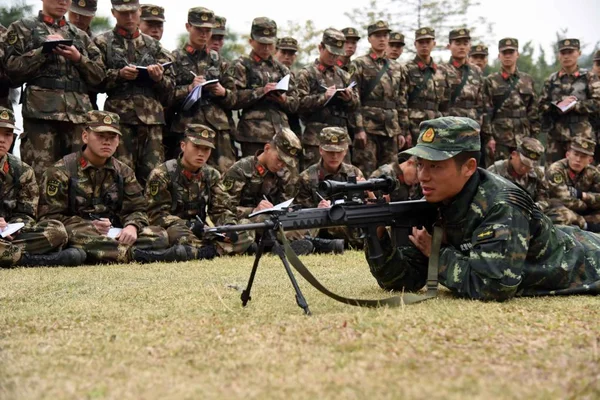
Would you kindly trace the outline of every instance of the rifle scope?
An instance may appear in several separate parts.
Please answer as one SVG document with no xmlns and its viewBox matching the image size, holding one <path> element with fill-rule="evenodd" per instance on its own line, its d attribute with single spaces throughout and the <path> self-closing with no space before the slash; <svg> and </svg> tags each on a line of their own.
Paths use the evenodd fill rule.
<svg viewBox="0 0 600 400">
<path fill-rule="evenodd" d="M 387 195 L 395 189 L 395 181 L 390 177 L 384 176 L 381 178 L 375 178 L 354 183 L 348 182 L 342 182 L 327 180 L 320 182 L 318 187 L 319 191 L 328 197 L 332 197 L 338 194 L 345 194 L 354 193 L 362 191 L 380 191 Z"/>
</svg>

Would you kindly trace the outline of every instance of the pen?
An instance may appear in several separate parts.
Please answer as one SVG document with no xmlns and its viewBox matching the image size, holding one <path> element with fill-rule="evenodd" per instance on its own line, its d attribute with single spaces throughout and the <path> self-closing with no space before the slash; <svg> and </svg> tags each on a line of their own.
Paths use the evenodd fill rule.
<svg viewBox="0 0 600 400">
<path fill-rule="evenodd" d="M 317 190 L 316 193 L 321 200 L 326 201 L 327 201 Z"/>
<path fill-rule="evenodd" d="M 197 74 L 192 71 L 188 71 L 195 77 L 197 77 Z"/>
</svg>

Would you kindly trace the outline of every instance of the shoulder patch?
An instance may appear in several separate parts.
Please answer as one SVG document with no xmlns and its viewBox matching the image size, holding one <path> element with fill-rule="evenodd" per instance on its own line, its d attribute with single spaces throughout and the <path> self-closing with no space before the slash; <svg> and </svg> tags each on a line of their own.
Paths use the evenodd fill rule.
<svg viewBox="0 0 600 400">
<path fill-rule="evenodd" d="M 18 37 L 15 31 L 10 31 L 7 36 L 7 42 L 9 45 L 13 45 L 17 42 L 18 38 Z"/>
<path fill-rule="evenodd" d="M 149 183 L 149 187 L 150 195 L 154 197 L 155 196 L 158 194 L 159 188 L 159 182 L 157 181 L 152 181 Z"/>
<path fill-rule="evenodd" d="M 555 184 L 559 184 L 563 183 L 564 180 L 562 174 L 558 173 L 555 173 L 552 178 L 552 180 Z"/>
<path fill-rule="evenodd" d="M 231 177 L 226 177 L 223 182 L 223 189 L 224 187 L 225 191 L 229 191 L 233 186 L 235 182 L 235 180 Z"/>
<path fill-rule="evenodd" d="M 484 231 L 478 234 L 477 237 L 478 240 L 483 240 L 491 238 L 495 236 L 495 232 L 494 230 L 490 228 L 490 229 Z"/>
<path fill-rule="evenodd" d="M 47 184 L 46 191 L 47 195 L 51 197 L 55 196 L 57 194 L 60 183 L 58 180 L 49 180 Z"/>
</svg>

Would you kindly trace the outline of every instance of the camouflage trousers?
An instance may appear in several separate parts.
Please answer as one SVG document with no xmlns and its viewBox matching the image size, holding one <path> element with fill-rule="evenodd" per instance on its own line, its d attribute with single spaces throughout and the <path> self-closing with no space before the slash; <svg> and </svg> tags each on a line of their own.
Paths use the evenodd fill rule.
<svg viewBox="0 0 600 400">
<path fill-rule="evenodd" d="M 24 126 L 24 131 L 21 135 L 20 152 L 22 161 L 31 166 L 34 170 L 37 182 L 41 182 L 42 176 L 45 171 L 66 155 L 81 150 L 82 142 L 81 136 L 85 125 L 62 121 L 56 121 L 25 118 L 23 122 Z"/>
<path fill-rule="evenodd" d="M 153 250 L 163 250 L 168 248 L 168 238 L 165 230 L 156 226 L 148 226 L 139 231 L 137 241 L 132 245 L 123 244 L 116 240 L 100 234 L 89 220 L 81 220 L 75 223 L 66 225 L 65 227 L 68 234 L 68 240 L 69 246 L 84 250 L 87 254 L 86 264 L 115 263 L 127 263 L 133 260 L 132 255 L 134 249 Z"/>
<path fill-rule="evenodd" d="M 554 224 L 561 225 L 576 225 L 583 229 L 586 225 L 586 223 L 593 223 L 595 224 L 600 223 L 600 210 L 596 210 L 583 214 L 579 214 L 564 206 L 559 206 L 546 211 L 546 215 L 551 219 Z"/>
<path fill-rule="evenodd" d="M 179 244 L 182 245 L 188 245 L 198 249 L 203 246 L 214 244 L 219 255 L 236 255 L 243 254 L 254 241 L 254 231 L 239 232 L 236 242 L 228 243 L 208 237 L 203 239 L 200 239 L 194 235 L 190 229 L 185 224 L 175 224 L 166 229 L 168 236 L 170 246 Z"/>
<path fill-rule="evenodd" d="M 330 228 L 290 231 L 286 232 L 286 237 L 290 240 L 296 240 L 303 239 L 307 237 L 315 238 L 334 239 L 343 239 L 345 243 L 345 248 L 352 248 L 358 250 L 362 250 L 364 246 L 364 239 L 360 238 L 360 233 L 356 230 L 345 227 L 334 227 Z"/>
<path fill-rule="evenodd" d="M 370 176 L 379 166 L 397 161 L 398 145 L 396 136 L 392 137 L 376 135 L 367 134 L 367 144 L 362 150 L 355 141 L 353 151 L 353 164 L 361 170 L 365 176 Z"/>
<path fill-rule="evenodd" d="M 28 224 L 13 236 L 14 240 L 0 239 L 0 267 L 11 267 L 17 265 L 23 254 L 23 253 L 40 254 L 45 254 L 55 250 L 59 250 L 66 245 L 68 239 L 66 230 L 61 222 L 54 220 L 46 220 L 36 224 Z M 19 221 L 10 221 L 14 223 Z"/>
<path fill-rule="evenodd" d="M 164 162 L 164 153 L 162 145 L 162 137 L 163 125 L 141 125 L 121 124 L 120 129 L 122 133 L 119 146 L 116 153 L 119 160 L 132 168 L 135 172 L 138 182 L 144 187 L 148 176 L 153 169 Z"/>
</svg>

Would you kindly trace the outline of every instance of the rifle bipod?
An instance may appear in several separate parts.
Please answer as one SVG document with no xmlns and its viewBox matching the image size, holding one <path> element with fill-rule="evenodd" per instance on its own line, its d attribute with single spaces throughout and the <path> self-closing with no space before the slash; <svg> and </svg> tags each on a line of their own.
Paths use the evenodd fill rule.
<svg viewBox="0 0 600 400">
<path fill-rule="evenodd" d="M 241 294 L 242 305 L 245 307 L 251 298 L 250 293 L 261 256 L 264 254 L 265 248 L 272 247 L 271 252 L 275 254 L 280 258 L 289 277 L 296 294 L 296 301 L 298 306 L 303 309 L 304 313 L 307 315 L 311 315 L 311 313 L 307 303 L 299 287 L 295 277 L 292 272 L 283 247 L 277 240 L 274 229 L 265 229 L 262 233 L 259 243 L 253 266 L 246 289 Z"/>
</svg>

